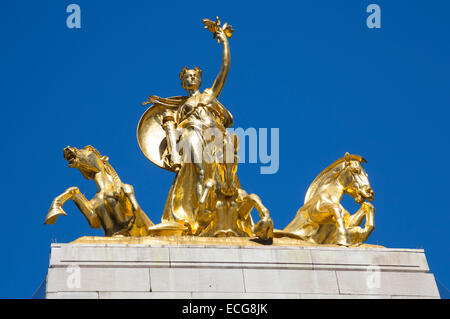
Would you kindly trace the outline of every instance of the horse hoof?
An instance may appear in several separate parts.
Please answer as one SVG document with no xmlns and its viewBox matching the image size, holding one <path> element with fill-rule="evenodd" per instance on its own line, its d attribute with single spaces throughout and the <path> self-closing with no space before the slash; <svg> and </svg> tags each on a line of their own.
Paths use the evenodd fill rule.
<svg viewBox="0 0 450 319">
<path fill-rule="evenodd" d="M 44 222 L 44 224 L 47 224 L 54 225 L 58 216 L 62 215 L 67 216 L 67 215 L 63 210 L 62 208 L 58 207 L 51 207 L 48 212 L 46 218 Z"/>
</svg>

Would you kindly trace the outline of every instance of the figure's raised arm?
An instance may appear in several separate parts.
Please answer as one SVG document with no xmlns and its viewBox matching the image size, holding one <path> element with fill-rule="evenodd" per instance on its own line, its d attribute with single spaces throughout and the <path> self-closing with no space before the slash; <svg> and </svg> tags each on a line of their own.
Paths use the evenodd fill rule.
<svg viewBox="0 0 450 319">
<path fill-rule="evenodd" d="M 220 71 L 212 87 L 213 94 L 218 98 L 224 86 L 230 67 L 230 60 L 231 60 L 229 44 L 227 37 L 223 29 L 219 28 L 221 29 L 217 30 L 216 37 L 219 41 L 223 43 L 223 48 L 222 63 Z"/>
</svg>

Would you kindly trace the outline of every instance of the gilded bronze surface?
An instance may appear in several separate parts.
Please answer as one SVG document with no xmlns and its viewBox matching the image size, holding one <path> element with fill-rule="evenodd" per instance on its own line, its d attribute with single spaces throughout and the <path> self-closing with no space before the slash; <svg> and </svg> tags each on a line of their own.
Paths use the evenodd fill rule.
<svg viewBox="0 0 450 319">
<path fill-rule="evenodd" d="M 143 105 L 150 105 L 139 121 L 137 129 L 137 141 L 144 155 L 158 167 L 174 172 L 175 176 L 167 197 L 160 224 L 154 225 L 138 205 L 131 185 L 123 184 L 105 156 L 89 145 L 80 150 L 68 147 L 64 149 L 64 156 L 69 162 L 70 167 L 78 168 L 85 178 L 94 180 L 99 191 L 90 202 L 73 186 L 54 199 L 46 218 L 45 224 L 54 224 L 58 216 L 66 214 L 61 207 L 71 198 L 86 218 L 91 227 L 104 229 L 105 235 L 113 238 L 86 237 L 75 242 L 153 243 L 157 242 L 178 243 L 198 243 L 250 245 L 272 243 L 278 245 L 338 245 L 342 246 L 361 245 L 370 235 L 374 228 L 374 206 L 369 203 L 375 197 L 362 163 L 367 163 L 362 157 L 346 153 L 344 157 L 336 161 L 319 174 L 307 191 L 303 205 L 285 230 L 275 230 L 269 211 L 256 194 L 249 194 L 242 188 L 237 175 L 239 138 L 226 130 L 233 125 L 233 116 L 218 100 L 227 78 L 231 61 L 229 40 L 234 30 L 226 22 L 223 26 L 217 17 L 215 22 L 204 18 L 204 25 L 222 45 L 222 61 L 220 70 L 212 86 L 201 92 L 202 72 L 199 67 L 181 69 L 179 78 L 186 95 L 163 98 L 152 94 Z M 361 207 L 353 216 L 340 204 L 343 194 L 351 195 Z M 255 224 L 250 214 L 255 207 L 261 219 Z"/>
<path fill-rule="evenodd" d="M 238 139 L 236 135 L 233 135 L 234 159 L 231 163 L 224 161 L 213 163 L 213 178 L 206 181 L 204 190 L 199 203 L 199 208 L 195 217 L 196 223 L 194 230 L 194 235 L 220 237 L 257 237 L 263 240 L 268 240 L 273 238 L 273 222 L 270 216 L 269 211 L 262 203 L 261 199 L 255 194 L 247 194 L 241 187 L 237 178 L 238 156 Z M 250 213 L 254 207 L 259 213 L 261 219 L 255 226 Z"/>
<path fill-rule="evenodd" d="M 237 136 L 231 137 L 226 128 L 233 125 L 233 116 L 218 100 L 226 80 L 230 67 L 230 49 L 228 40 L 234 30 L 226 23 L 221 27 L 218 17 L 216 23 L 204 18 L 205 27 L 213 33 L 213 37 L 223 44 L 221 68 L 212 86 L 200 92 L 202 72 L 197 66 L 193 69 L 183 68 L 179 76 L 182 87 L 186 90 L 187 96 L 164 98 L 153 95 L 142 105 L 153 104 L 142 117 L 138 125 L 137 136 L 140 147 L 149 160 L 160 167 L 173 171 L 176 175 L 167 199 L 162 218 L 162 224 L 177 222 L 189 230 L 184 234 L 194 234 L 200 236 L 256 236 L 262 239 L 271 239 L 273 235 L 273 224 L 268 211 L 256 194 L 249 195 L 241 188 L 236 174 L 237 166 Z M 255 206 L 260 214 L 262 220 L 254 225 L 250 212 Z M 227 158 L 227 147 L 232 150 L 231 160 Z"/>
<path fill-rule="evenodd" d="M 102 228 L 106 236 L 142 236 L 149 235 L 149 227 L 153 225 L 151 221 L 142 210 L 136 200 L 133 187 L 130 185 L 122 183 L 119 177 L 108 161 L 108 156 L 102 156 L 93 146 L 87 146 L 82 149 L 67 147 L 64 150 L 64 158 L 68 161 L 69 167 L 76 168 L 80 171 L 85 178 L 94 181 L 97 187 L 97 192 L 93 199 L 87 200 L 77 187 L 70 187 L 63 193 L 55 198 L 52 203 L 45 220 L 45 224 L 49 224 L 53 225 L 58 217 L 66 214 L 62 208 L 65 202 L 70 199 L 74 202 L 86 219 L 92 228 Z"/>
<path fill-rule="evenodd" d="M 344 157 L 338 160 L 325 169 L 311 184 L 306 194 L 304 204 L 298 211 L 294 219 L 284 230 L 285 235 L 302 239 L 318 244 L 336 244 L 348 246 L 362 243 L 367 239 L 374 229 L 374 206 L 366 201 L 373 201 L 374 193 L 370 185 L 368 176 L 361 164 L 366 162 L 362 157 L 346 153 Z M 344 193 L 351 195 L 361 207 L 353 216 L 339 203 Z M 364 229 L 360 226 L 364 218 L 366 220 Z"/>
</svg>

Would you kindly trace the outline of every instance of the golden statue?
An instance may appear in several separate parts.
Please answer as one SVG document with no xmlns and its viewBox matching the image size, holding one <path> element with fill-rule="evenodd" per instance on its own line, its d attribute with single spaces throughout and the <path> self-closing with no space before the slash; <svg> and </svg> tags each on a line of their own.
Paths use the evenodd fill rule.
<svg viewBox="0 0 450 319">
<path fill-rule="evenodd" d="M 163 98 L 152 95 L 142 105 L 151 105 L 140 119 L 137 130 L 138 143 L 145 156 L 153 163 L 176 174 L 168 194 L 160 224 L 154 225 L 141 209 L 136 200 L 132 186 L 122 183 L 106 157 L 101 155 L 94 147 L 88 146 L 80 150 L 68 147 L 64 148 L 64 156 L 69 162 L 69 166 L 78 168 L 85 178 L 94 180 L 99 191 L 90 202 L 73 186 L 54 199 L 46 219 L 45 224 L 53 224 L 59 215 L 66 215 L 61 206 L 71 198 L 93 228 L 103 228 L 106 236 L 130 236 L 134 237 L 153 236 L 172 238 L 176 236 L 195 236 L 196 240 L 206 237 L 256 237 L 264 241 L 290 242 L 316 244 L 358 245 L 367 240 L 374 228 L 374 206 L 366 201 L 373 201 L 374 193 L 361 163 L 367 163 L 361 156 L 346 153 L 344 157 L 336 161 L 323 171 L 311 184 L 305 196 L 304 206 L 299 209 L 294 219 L 284 230 L 274 230 L 269 211 L 256 194 L 248 194 L 242 189 L 237 174 L 239 141 L 235 134 L 231 134 L 226 130 L 233 125 L 233 116 L 218 100 L 225 83 L 230 67 L 230 48 L 228 39 L 233 35 L 233 28 L 226 23 L 221 27 L 218 17 L 215 22 L 203 18 L 204 25 L 223 46 L 221 68 L 212 86 L 200 92 L 202 72 L 197 66 L 193 69 L 183 68 L 180 74 L 181 85 L 188 95 Z M 355 214 L 351 215 L 340 203 L 343 194 L 350 194 L 361 207 Z M 261 220 L 255 224 L 250 214 L 255 207 Z M 128 243 L 135 239 L 127 238 Z"/>
<path fill-rule="evenodd" d="M 237 178 L 230 170 L 224 175 L 230 165 L 237 167 L 233 155 L 227 157 L 225 148 L 237 150 L 237 138 L 233 140 L 226 129 L 234 124 L 232 115 L 218 100 L 225 83 L 230 67 L 230 49 L 228 39 L 234 30 L 226 23 L 221 27 L 218 17 L 215 23 L 204 18 L 205 27 L 213 33 L 213 37 L 223 44 L 222 66 L 211 88 L 200 91 L 202 71 L 197 66 L 193 69 L 183 68 L 180 74 L 181 86 L 187 91 L 187 96 L 164 98 L 152 95 L 143 105 L 153 104 L 143 115 L 138 125 L 137 136 L 141 150 L 152 162 L 161 167 L 175 172 L 176 176 L 169 192 L 162 217 L 162 223 L 176 222 L 189 228 L 186 234 L 217 236 L 254 236 L 250 211 L 255 205 L 263 218 L 256 228 L 262 239 L 271 238 L 272 230 L 268 229 L 272 224 L 267 210 L 256 195 L 244 195 Z M 233 186 L 226 190 L 222 187 L 226 182 Z M 217 191 L 209 192 L 214 183 Z M 217 184 L 220 175 L 223 181 Z"/>
<path fill-rule="evenodd" d="M 69 167 L 76 168 L 80 171 L 85 178 L 94 180 L 97 187 L 97 193 L 91 201 L 87 200 L 77 187 L 70 187 L 63 193 L 55 198 L 52 203 L 45 220 L 45 224 L 54 224 L 58 216 L 63 215 L 67 215 L 62 208 L 62 207 L 67 200 L 72 199 L 84 216 L 92 228 L 102 228 L 106 236 L 144 236 L 149 234 L 148 230 L 153 224 L 137 203 L 132 185 L 122 183 L 119 177 L 108 161 L 108 156 L 102 156 L 93 146 L 87 146 L 82 149 L 78 149 L 69 147 L 64 148 L 64 158 L 68 161 Z"/>
<path fill-rule="evenodd" d="M 347 246 L 360 244 L 368 239 L 374 228 L 374 206 L 366 201 L 373 201 L 374 193 L 370 185 L 367 174 L 360 163 L 368 163 L 362 157 L 346 153 L 344 157 L 336 161 L 319 174 L 310 186 L 305 196 L 304 205 L 298 211 L 293 221 L 281 232 L 277 232 L 277 236 L 285 235 L 309 241 L 316 244 L 335 244 Z M 351 195 L 361 207 L 353 216 L 339 203 L 344 193 Z M 365 217 L 365 228 L 359 227 Z"/>
</svg>

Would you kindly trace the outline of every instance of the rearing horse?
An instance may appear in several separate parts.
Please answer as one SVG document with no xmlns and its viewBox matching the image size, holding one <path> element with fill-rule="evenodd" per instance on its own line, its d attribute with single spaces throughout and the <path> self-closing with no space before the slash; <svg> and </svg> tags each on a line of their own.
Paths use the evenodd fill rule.
<svg viewBox="0 0 450 319">
<path fill-rule="evenodd" d="M 374 229 L 374 206 L 364 201 L 373 201 L 374 193 L 370 185 L 367 174 L 360 163 L 368 163 L 361 156 L 346 153 L 344 157 L 336 161 L 319 174 L 310 186 L 306 194 L 304 204 L 298 211 L 294 219 L 277 237 L 286 236 L 303 239 L 318 244 L 336 244 L 348 246 L 354 244 L 359 244 L 365 241 Z M 353 216 L 339 203 L 344 193 L 351 195 L 361 207 Z M 364 217 L 366 218 L 365 227 L 360 227 Z"/>
<path fill-rule="evenodd" d="M 67 215 L 62 208 L 65 202 L 70 199 L 74 202 L 86 219 L 92 228 L 102 228 L 106 236 L 145 236 L 149 234 L 149 228 L 154 225 L 137 203 L 134 192 L 133 187 L 122 182 L 117 174 L 108 161 L 108 156 L 103 156 L 93 147 L 89 145 L 81 149 L 66 147 L 63 154 L 70 167 L 78 169 L 86 179 L 93 180 L 97 187 L 97 192 L 93 199 L 89 201 L 84 196 L 77 187 L 70 187 L 63 193 L 55 198 L 52 203 L 45 220 L 45 224 L 54 224 L 59 215 Z"/>
</svg>

